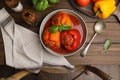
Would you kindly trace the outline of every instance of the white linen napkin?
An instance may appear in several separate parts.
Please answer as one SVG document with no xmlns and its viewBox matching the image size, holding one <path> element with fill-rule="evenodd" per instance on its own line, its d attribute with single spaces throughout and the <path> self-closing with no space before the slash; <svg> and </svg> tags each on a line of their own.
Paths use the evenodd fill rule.
<svg viewBox="0 0 120 80">
<path fill-rule="evenodd" d="M 38 34 L 35 33 L 17 24 L 16 24 L 14 20 L 4 8 L 3 7 L 0 11 L 0 25 L 2 33 L 4 43 L 5 53 L 6 64 L 9 66 L 14 67 L 20 69 L 27 69 L 35 73 L 37 73 L 39 72 L 41 67 L 45 65 L 45 66 L 47 65 L 52 66 L 50 65 L 55 66 L 64 66 L 68 68 L 72 69 L 75 67 L 69 63 L 64 57 L 56 56 L 47 52 L 41 45 Z"/>
</svg>

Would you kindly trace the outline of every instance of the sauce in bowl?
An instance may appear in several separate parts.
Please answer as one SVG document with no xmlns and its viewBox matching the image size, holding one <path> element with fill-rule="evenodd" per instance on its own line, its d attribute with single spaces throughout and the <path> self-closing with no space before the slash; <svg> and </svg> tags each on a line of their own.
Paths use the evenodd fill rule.
<svg viewBox="0 0 120 80">
<path fill-rule="evenodd" d="M 80 15 L 79 15 L 73 11 L 66 9 L 58 9 L 60 10 L 56 10 L 48 14 L 43 20 L 40 26 L 40 31 L 39 32 L 40 36 L 40 40 L 42 44 L 42 45 L 49 53 L 59 56 L 69 56 L 74 54 L 78 52 L 84 44 L 86 42 L 87 32 L 87 28 L 86 24 Z M 67 49 L 63 47 L 63 45 L 60 46 L 60 48 L 56 49 L 55 50 L 51 49 L 44 44 L 42 37 L 45 30 L 47 28 L 51 26 L 51 19 L 55 13 L 56 14 L 57 12 L 61 11 L 62 11 L 68 14 L 72 22 L 72 29 L 77 29 L 80 33 L 81 37 L 80 40 L 80 44 L 78 48 L 78 49 L 72 51 L 68 51 Z"/>
<path fill-rule="evenodd" d="M 84 31 L 80 21 L 79 18 L 78 18 L 75 16 L 71 14 L 66 13 L 69 15 L 69 16 L 71 20 L 73 25 L 72 24 L 72 29 L 77 29 L 80 33 L 81 37 L 80 42 L 80 47 L 82 44 L 82 42 L 84 39 L 83 40 L 84 36 Z M 62 46 L 58 49 L 54 49 L 54 51 L 60 54 L 65 54 L 70 52 L 72 52 L 67 50 Z M 46 23 L 44 29 L 44 30 L 49 27 L 51 26 L 51 17 Z"/>
</svg>

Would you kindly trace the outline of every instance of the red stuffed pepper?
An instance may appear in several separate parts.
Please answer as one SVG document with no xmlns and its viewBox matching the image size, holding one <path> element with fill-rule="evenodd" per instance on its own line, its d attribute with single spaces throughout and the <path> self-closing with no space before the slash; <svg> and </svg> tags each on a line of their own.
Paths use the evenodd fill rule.
<svg viewBox="0 0 120 80">
<path fill-rule="evenodd" d="M 65 31 L 61 33 L 61 43 L 68 51 L 72 51 L 77 49 L 79 47 L 80 43 L 81 36 L 79 31 L 76 29 L 72 29 Z"/>
</svg>

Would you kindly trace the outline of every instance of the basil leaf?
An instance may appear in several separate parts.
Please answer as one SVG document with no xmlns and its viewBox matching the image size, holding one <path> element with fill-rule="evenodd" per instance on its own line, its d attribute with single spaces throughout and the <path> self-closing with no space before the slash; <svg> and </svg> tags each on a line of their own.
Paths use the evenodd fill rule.
<svg viewBox="0 0 120 80">
<path fill-rule="evenodd" d="M 109 49 L 112 44 L 112 41 L 110 40 L 106 40 L 104 44 L 103 50 L 106 51 Z"/>
<path fill-rule="evenodd" d="M 71 29 L 71 26 L 66 25 L 63 25 L 59 26 L 59 28 L 60 32 Z"/>
<path fill-rule="evenodd" d="M 49 4 L 47 0 L 41 0 L 41 1 L 37 3 L 36 8 L 36 10 L 41 11 L 42 11 L 46 10 L 49 6 Z"/>
<path fill-rule="evenodd" d="M 53 33 L 57 32 L 58 30 L 58 26 L 51 26 L 49 29 L 50 32 Z"/>
</svg>

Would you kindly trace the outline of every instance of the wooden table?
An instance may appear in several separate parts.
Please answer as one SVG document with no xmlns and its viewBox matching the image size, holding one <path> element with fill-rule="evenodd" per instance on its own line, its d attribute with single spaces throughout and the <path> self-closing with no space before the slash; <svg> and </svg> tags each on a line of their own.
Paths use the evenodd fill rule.
<svg viewBox="0 0 120 80">
<path fill-rule="evenodd" d="M 70 62 L 72 64 L 78 65 L 95 64 L 120 64 L 120 24 L 117 20 L 115 16 L 110 16 L 109 18 L 105 19 L 104 20 L 107 26 L 106 31 L 102 33 L 99 35 L 97 35 L 93 42 L 88 51 L 88 54 L 84 57 L 80 57 L 79 54 L 81 53 L 76 54 L 72 56 L 66 57 Z M 81 15 L 85 21 L 87 25 L 88 31 L 88 36 L 87 41 L 85 45 L 90 41 L 94 33 L 94 32 L 93 28 L 95 23 L 98 19 L 91 18 L 85 15 L 78 12 L 73 8 L 71 6 L 68 0 L 59 0 L 61 1 L 57 4 L 51 4 L 51 8 L 50 6 L 47 10 L 41 12 L 35 11 L 38 15 L 39 14 L 40 19 L 40 23 L 47 14 L 54 10 L 59 9 L 69 9 L 74 11 Z M 23 21 L 21 17 L 21 13 L 16 13 L 6 6 L 4 2 L 2 1 L 0 1 L 0 8 L 5 7 L 6 9 L 15 20 L 17 24 L 19 24 L 37 33 L 39 32 L 39 25 L 37 26 L 31 27 Z M 1 32 L 0 34 L 0 64 L 5 64 L 5 55 L 3 42 Z M 100 52 L 103 50 L 103 45 L 106 39 L 109 39 L 113 41 L 112 45 L 108 51 L 103 53 Z M 31 0 L 21 0 L 22 3 L 24 7 L 24 9 L 29 8 L 29 9 L 33 9 L 33 6 Z"/>
</svg>

